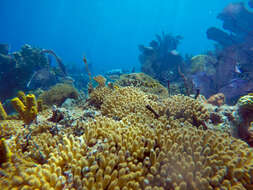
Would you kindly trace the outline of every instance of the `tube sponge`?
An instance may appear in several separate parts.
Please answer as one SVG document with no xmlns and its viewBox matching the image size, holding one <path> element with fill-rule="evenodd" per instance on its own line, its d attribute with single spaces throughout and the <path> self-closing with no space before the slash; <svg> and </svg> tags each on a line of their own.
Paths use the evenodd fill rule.
<svg viewBox="0 0 253 190">
<path fill-rule="evenodd" d="M 38 113 L 38 110 L 35 95 L 31 94 L 28 94 L 25 99 L 26 99 L 25 101 L 27 105 L 23 105 L 25 104 L 18 98 L 17 97 L 12 99 L 11 101 L 13 106 L 15 109 L 17 111 L 24 122 L 26 124 L 30 124 L 36 117 Z"/>
<path fill-rule="evenodd" d="M 7 114 L 4 109 L 2 104 L 0 101 L 0 120 L 6 120 L 7 118 Z"/>
<path fill-rule="evenodd" d="M 0 165 L 5 162 L 9 161 L 11 156 L 11 152 L 7 144 L 5 139 L 3 138 L 1 139 L 0 140 Z"/>
</svg>

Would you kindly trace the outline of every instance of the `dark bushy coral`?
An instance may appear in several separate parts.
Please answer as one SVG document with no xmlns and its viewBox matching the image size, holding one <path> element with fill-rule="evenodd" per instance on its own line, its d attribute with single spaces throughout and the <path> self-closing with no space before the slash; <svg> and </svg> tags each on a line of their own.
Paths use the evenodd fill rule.
<svg viewBox="0 0 253 190">
<path fill-rule="evenodd" d="M 156 40 L 152 40 L 149 45 L 148 47 L 141 45 L 140 44 L 139 49 L 141 53 L 139 57 L 139 59 L 141 63 L 141 71 L 147 74 L 160 81 L 161 83 L 166 84 L 168 80 L 176 80 L 178 77 L 178 67 L 182 62 L 182 57 L 175 51 L 182 38 L 181 36 L 175 36 L 168 34 L 162 33 L 162 35 L 156 35 Z"/>
<path fill-rule="evenodd" d="M 36 68 L 37 69 L 47 67 L 49 63 L 46 57 L 41 51 L 40 49 L 31 47 L 30 45 L 24 45 L 21 49 L 20 51 L 12 53 L 11 55 L 6 55 L 0 54 L 1 59 L 0 60 L 0 69 L 2 73 L 1 72 L 0 81 L 1 85 L 0 87 L 0 91 L 5 93 L 1 93 L 1 98 L 5 99 L 6 98 L 13 96 L 17 91 L 18 90 L 24 90 L 26 87 L 27 83 L 32 76 Z"/>
<path fill-rule="evenodd" d="M 210 56 L 214 58 L 215 62 L 209 62 L 215 66 L 215 74 L 209 75 L 205 72 L 199 73 L 191 77 L 197 86 L 201 86 L 201 90 L 207 97 L 213 94 L 220 92 L 224 94 L 226 98 L 226 103 L 232 104 L 236 103 L 237 99 L 241 96 L 246 94 L 253 89 L 252 87 L 253 83 L 253 59 L 252 55 L 253 39 L 253 13 L 247 10 L 243 3 L 229 3 L 217 17 L 219 19 L 223 22 L 223 28 L 226 32 L 218 28 L 212 27 L 207 30 L 207 36 L 208 38 L 217 42 L 216 49 Z"/>
</svg>

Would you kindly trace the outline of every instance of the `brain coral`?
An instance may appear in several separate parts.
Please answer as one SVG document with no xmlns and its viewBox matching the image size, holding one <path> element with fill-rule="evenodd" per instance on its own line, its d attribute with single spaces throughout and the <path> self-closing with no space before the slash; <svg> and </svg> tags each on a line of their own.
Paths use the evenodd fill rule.
<svg viewBox="0 0 253 190">
<path fill-rule="evenodd" d="M 235 139 L 225 134 L 208 130 L 201 130 L 190 126 L 186 127 L 166 128 L 159 127 L 155 128 L 148 128 L 143 126 L 127 125 L 122 122 L 103 117 L 99 117 L 94 121 L 84 123 L 85 133 L 79 137 L 71 135 L 64 135 L 60 137 L 58 142 L 45 137 L 40 139 L 40 144 L 44 144 L 42 152 L 48 155 L 47 163 L 43 164 L 28 162 L 17 158 L 15 154 L 4 173 L 1 169 L 0 189 L 74 189 L 104 190 L 122 189 L 125 190 L 130 189 L 161 190 L 165 189 L 174 190 L 181 190 L 236 189 L 241 190 L 252 189 L 253 165 L 253 156 L 252 149 L 248 148 L 247 144 L 240 140 Z"/>
<path fill-rule="evenodd" d="M 140 89 L 144 92 L 158 95 L 161 97 L 168 97 L 168 90 L 156 80 L 149 76 L 143 73 L 132 73 L 130 74 L 125 74 L 121 75 L 119 80 L 117 80 L 114 84 L 118 85 L 123 87 L 130 86 L 136 87 Z"/>
<path fill-rule="evenodd" d="M 52 87 L 47 91 L 43 92 L 39 97 L 38 99 L 41 99 L 43 103 L 44 104 L 48 106 L 56 105 L 59 106 L 68 98 L 77 99 L 79 95 L 78 94 L 77 90 L 71 85 L 67 83 L 59 83 Z"/>
</svg>

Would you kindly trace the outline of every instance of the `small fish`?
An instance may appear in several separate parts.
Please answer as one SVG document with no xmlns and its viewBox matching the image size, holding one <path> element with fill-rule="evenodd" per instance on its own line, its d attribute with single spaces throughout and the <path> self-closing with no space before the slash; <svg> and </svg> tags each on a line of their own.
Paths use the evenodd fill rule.
<svg viewBox="0 0 253 190">
<path fill-rule="evenodd" d="M 87 60 L 86 56 L 83 56 L 83 61 L 86 65 L 87 64 Z"/>
<path fill-rule="evenodd" d="M 241 72 L 240 68 L 239 67 L 237 63 L 235 66 L 235 72 L 240 74 Z"/>
<path fill-rule="evenodd" d="M 174 49 L 175 50 L 171 50 L 170 52 L 171 54 L 176 56 L 180 54 L 179 53 L 178 51 Z"/>
<path fill-rule="evenodd" d="M 33 79 L 37 73 L 38 72 L 34 72 L 31 78 L 28 82 L 26 86 L 26 88 L 29 88 L 31 83 Z"/>
</svg>

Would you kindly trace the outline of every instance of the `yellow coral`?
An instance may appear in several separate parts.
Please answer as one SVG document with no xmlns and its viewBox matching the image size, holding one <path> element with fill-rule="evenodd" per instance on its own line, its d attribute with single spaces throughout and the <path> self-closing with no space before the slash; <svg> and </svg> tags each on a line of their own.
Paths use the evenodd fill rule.
<svg viewBox="0 0 253 190">
<path fill-rule="evenodd" d="M 49 148 L 48 163 L 26 166 L 23 162 L 18 163 L 18 168 L 14 168 L 0 180 L 0 186 L 2 189 L 6 188 L 23 189 L 21 188 L 34 189 L 102 189 L 183 189 L 234 189 L 238 188 L 242 190 L 249 189 L 253 175 L 252 171 L 253 157 L 252 149 L 248 148 L 247 144 L 240 140 L 235 139 L 225 134 L 208 130 L 204 131 L 191 126 L 184 128 L 178 126 L 172 129 L 167 129 L 161 126 L 154 128 L 148 128 L 143 126 L 129 125 L 103 117 L 100 117 L 95 120 L 84 124 L 85 132 L 82 136 L 78 137 L 71 135 L 62 137 L 58 143 L 45 137 L 39 140 L 43 142 L 44 152 Z"/>
<path fill-rule="evenodd" d="M 29 94 L 25 97 L 26 105 L 24 105 L 22 101 L 18 98 L 17 97 L 12 99 L 11 101 L 13 106 L 15 109 L 17 111 L 24 122 L 26 124 L 30 124 L 36 117 L 38 113 L 37 105 L 35 95 L 31 94 Z"/>
<path fill-rule="evenodd" d="M 6 120 L 7 118 L 7 114 L 1 102 L 0 103 L 0 120 Z"/>
<path fill-rule="evenodd" d="M 240 108 L 244 108 L 248 109 L 253 110 L 253 94 L 249 94 L 244 96 L 243 96 L 238 100 L 237 104 Z"/>
</svg>

